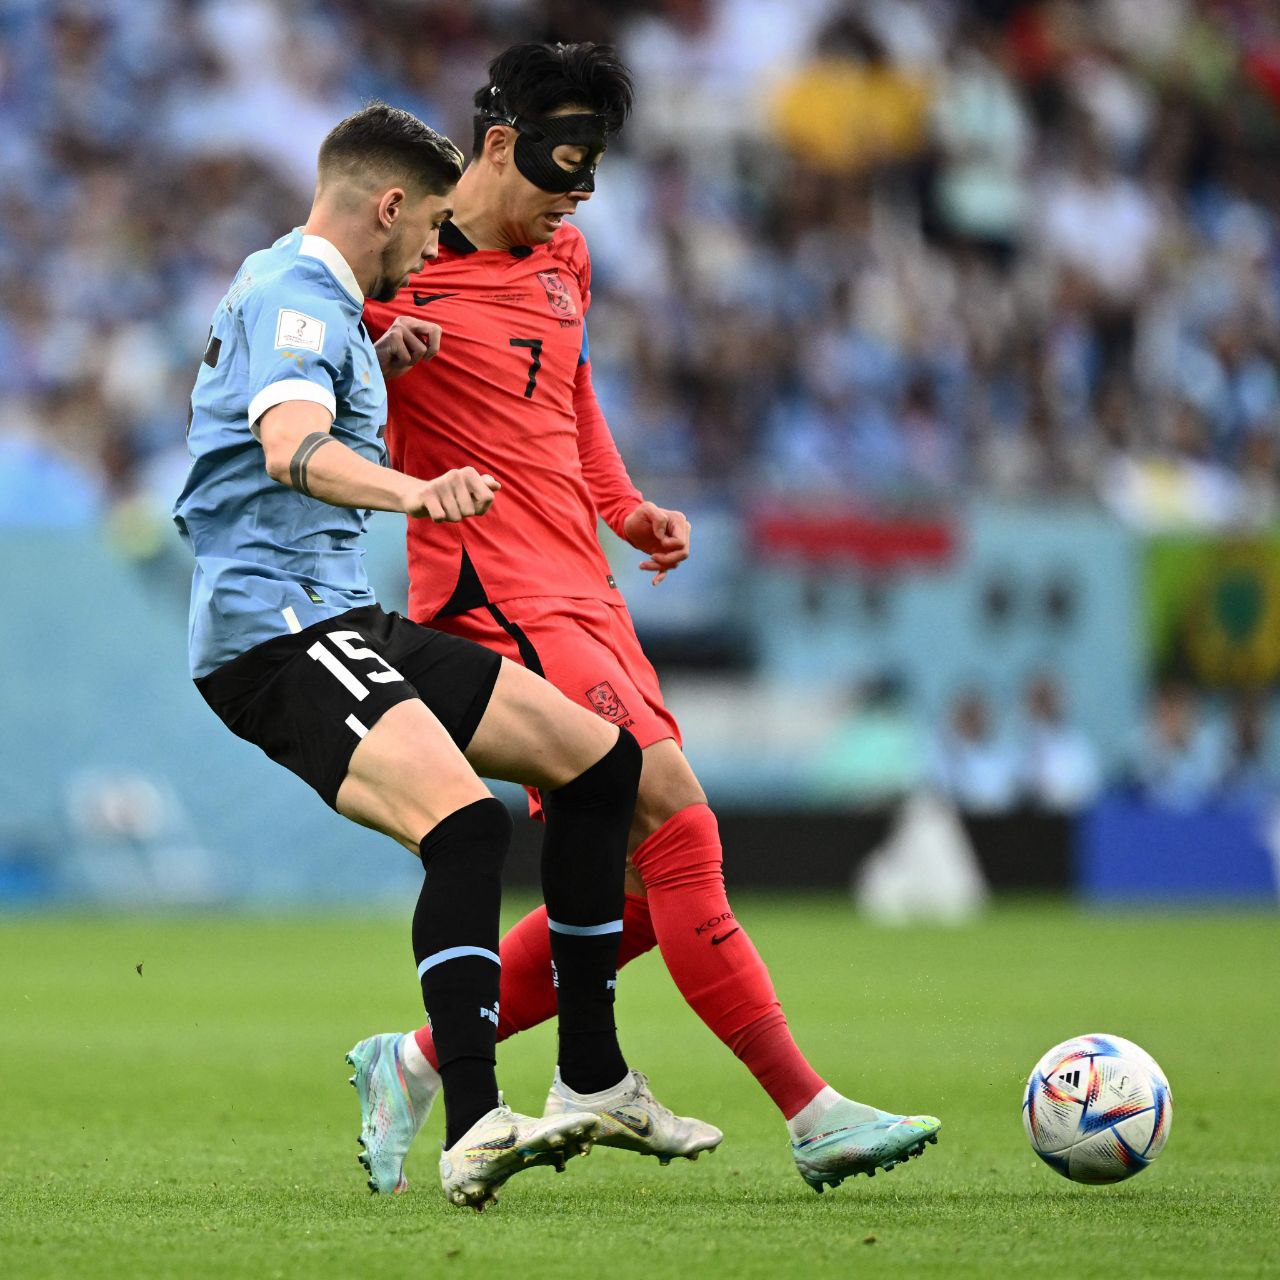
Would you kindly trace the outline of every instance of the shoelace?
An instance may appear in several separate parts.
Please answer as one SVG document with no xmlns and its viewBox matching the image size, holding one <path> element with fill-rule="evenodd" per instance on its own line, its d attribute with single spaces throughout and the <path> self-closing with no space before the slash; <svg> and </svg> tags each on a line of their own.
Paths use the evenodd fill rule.
<svg viewBox="0 0 1280 1280">
<path fill-rule="evenodd" d="M 652 1095 L 645 1074 L 635 1069 L 632 1074 L 636 1083 L 631 1101 L 637 1101 L 642 1100 L 652 1107 L 661 1118 L 675 1120 L 674 1113 Z"/>
</svg>

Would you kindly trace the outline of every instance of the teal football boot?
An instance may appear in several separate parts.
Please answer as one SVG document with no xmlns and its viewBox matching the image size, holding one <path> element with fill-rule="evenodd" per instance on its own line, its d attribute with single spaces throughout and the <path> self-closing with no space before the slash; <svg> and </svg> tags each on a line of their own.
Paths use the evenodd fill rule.
<svg viewBox="0 0 1280 1280">
<path fill-rule="evenodd" d="M 368 1186 L 376 1194 L 402 1193 L 409 1186 L 404 1175 L 404 1161 L 410 1147 L 426 1119 L 439 1090 L 417 1081 L 405 1070 L 401 1057 L 402 1034 L 384 1033 L 360 1041 L 346 1056 L 346 1061 L 356 1069 L 350 1080 L 358 1095 L 361 1109 L 360 1154 L 357 1158 L 369 1175 Z"/>
<path fill-rule="evenodd" d="M 925 1145 L 936 1143 L 941 1122 L 933 1116 L 901 1116 L 879 1111 L 874 1119 L 865 1120 L 865 1108 L 842 1098 L 830 1107 L 808 1133 L 791 1144 L 798 1171 L 808 1185 L 820 1194 L 827 1186 L 836 1187 L 847 1178 L 862 1173 L 873 1177 L 877 1170 L 889 1170 L 924 1151 Z"/>
</svg>

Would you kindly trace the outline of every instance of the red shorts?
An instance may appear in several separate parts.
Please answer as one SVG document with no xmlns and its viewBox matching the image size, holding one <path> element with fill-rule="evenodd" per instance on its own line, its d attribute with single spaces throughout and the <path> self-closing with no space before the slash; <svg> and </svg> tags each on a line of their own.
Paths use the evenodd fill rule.
<svg viewBox="0 0 1280 1280">
<path fill-rule="evenodd" d="M 632 733 L 642 748 L 667 738 L 683 744 L 677 722 L 664 705 L 656 672 L 643 653 L 627 608 L 594 598 L 538 597 L 508 600 L 447 617 L 431 619 L 429 626 L 479 643 L 541 674 L 571 699 Z M 540 809 L 536 794 L 531 791 L 531 812 L 536 816 Z"/>
</svg>

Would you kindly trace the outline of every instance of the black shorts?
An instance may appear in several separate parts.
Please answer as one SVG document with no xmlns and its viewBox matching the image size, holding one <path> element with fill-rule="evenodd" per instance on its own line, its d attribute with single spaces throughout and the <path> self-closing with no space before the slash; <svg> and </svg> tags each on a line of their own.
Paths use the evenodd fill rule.
<svg viewBox="0 0 1280 1280">
<path fill-rule="evenodd" d="M 334 806 L 356 745 L 387 710 L 402 701 L 418 698 L 427 705 L 460 749 L 465 749 L 484 715 L 500 669 L 502 657 L 478 644 L 425 627 L 373 605 L 357 608 L 302 630 L 266 641 L 195 681 L 196 687 L 217 715 L 233 731 L 310 784 L 330 806 Z"/>
</svg>

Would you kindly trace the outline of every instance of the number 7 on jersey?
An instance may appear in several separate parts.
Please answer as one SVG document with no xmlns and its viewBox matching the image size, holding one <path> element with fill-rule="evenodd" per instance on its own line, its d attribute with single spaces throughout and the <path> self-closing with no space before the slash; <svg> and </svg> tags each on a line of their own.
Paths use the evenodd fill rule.
<svg viewBox="0 0 1280 1280">
<path fill-rule="evenodd" d="M 511 338 L 508 343 L 513 347 L 530 349 L 531 355 L 527 383 L 524 393 L 525 398 L 531 398 L 535 390 L 537 375 L 541 367 L 541 355 L 543 344 L 543 339 Z"/>
</svg>

